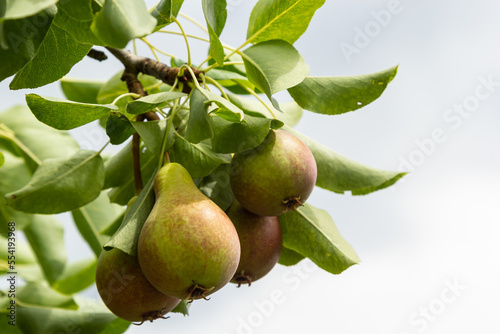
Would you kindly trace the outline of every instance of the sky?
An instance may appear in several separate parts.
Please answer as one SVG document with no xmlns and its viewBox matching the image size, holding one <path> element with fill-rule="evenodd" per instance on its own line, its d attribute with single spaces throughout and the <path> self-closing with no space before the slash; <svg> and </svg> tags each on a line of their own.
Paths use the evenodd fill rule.
<svg viewBox="0 0 500 334">
<path fill-rule="evenodd" d="M 349 334 L 480 333 L 496 333 L 500 327 L 500 286 L 500 204 L 499 106 L 500 102 L 500 3 L 496 1 L 359 0 L 347 1 L 328 0 L 317 12 L 307 31 L 295 44 L 314 76 L 328 76 L 368 74 L 399 64 L 398 74 L 379 99 L 358 111 L 336 116 L 322 115 L 306 112 L 296 129 L 339 153 L 369 166 L 390 170 L 410 171 L 410 175 L 390 188 L 364 196 L 340 195 L 316 188 L 308 202 L 329 212 L 342 234 L 358 253 L 363 262 L 336 276 L 324 272 L 306 259 L 295 267 L 276 266 L 270 274 L 248 288 L 228 285 L 207 301 L 194 301 L 189 318 L 174 313 L 170 319 L 131 327 L 126 333 L 198 333 L 217 334 L 300 333 L 315 331 Z M 256 1 L 228 0 L 228 19 L 221 40 L 237 47 L 244 41 L 250 11 Z M 86 58 L 68 74 L 73 77 L 106 79 L 122 68 L 113 58 L 101 63 Z M 70 259 L 78 259 L 92 254 L 68 221 L 65 236 Z M 89 142 L 97 149 L 107 140 L 99 128 L 92 126 L 71 131 L 80 143 Z M 180 37 L 152 36 L 151 41 L 161 49 L 186 58 L 185 47 Z M 5 93 L 9 80 L 5 80 L 0 86 L 5 107 L 23 102 L 27 90 Z M 203 22 L 198 2 L 186 1 L 181 11 Z M 206 57 L 207 44 L 192 42 L 194 59 L 200 61 Z M 38 94 L 62 97 L 59 86 L 52 84 L 37 90 Z M 203 35 L 202 31 L 185 20 L 180 20 L 190 33 Z M 95 290 L 90 288 L 85 294 L 97 298 Z M 291 98 L 285 94 L 279 94 L 280 102 Z"/>
</svg>

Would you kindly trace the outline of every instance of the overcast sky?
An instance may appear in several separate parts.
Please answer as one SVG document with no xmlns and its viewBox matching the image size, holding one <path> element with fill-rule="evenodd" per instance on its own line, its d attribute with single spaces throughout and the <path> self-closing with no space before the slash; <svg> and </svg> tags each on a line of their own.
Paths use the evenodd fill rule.
<svg viewBox="0 0 500 334">
<path fill-rule="evenodd" d="M 391 188 L 361 197 L 334 194 L 317 188 L 308 202 L 329 211 L 344 237 L 355 247 L 363 262 L 337 276 L 330 275 L 307 261 L 301 262 L 295 269 L 279 266 L 269 275 L 249 288 L 228 285 L 209 300 L 193 303 L 189 319 L 176 314 L 167 320 L 130 328 L 128 333 L 204 333 L 208 334 L 263 333 L 304 333 L 310 331 L 347 334 L 492 333 L 500 329 L 500 261 L 500 175 L 499 132 L 500 78 L 500 3 L 496 1 L 374 1 L 328 1 L 316 14 L 307 31 L 295 45 L 310 66 L 312 75 L 351 75 L 375 72 L 399 64 L 398 74 L 379 100 L 355 112 L 339 116 L 318 115 L 306 112 L 297 129 L 342 154 L 370 166 L 391 170 L 412 170 L 411 175 Z M 255 1 L 228 0 L 230 10 L 222 40 L 235 47 L 243 42 L 249 15 Z M 87 58 L 70 72 L 70 76 L 105 79 L 122 68 L 114 59 L 99 63 Z M 91 252 L 68 221 L 65 235 L 71 260 L 89 256 Z M 179 38 L 163 35 L 151 40 L 162 49 L 185 58 L 183 41 Z M 6 107 L 23 102 L 25 90 L 5 94 L 9 80 L 0 83 L 1 98 Z M 203 21 L 197 2 L 186 1 L 183 12 Z M 37 89 L 38 94 L 62 97 L 58 84 Z M 206 44 L 193 42 L 196 63 L 206 57 Z M 79 142 L 89 140 L 93 128 L 72 131 Z M 203 35 L 201 30 L 183 20 L 185 28 L 190 32 Z M 86 295 L 95 296 L 95 290 L 89 290 Z M 282 93 L 281 102 L 289 99 Z"/>
</svg>

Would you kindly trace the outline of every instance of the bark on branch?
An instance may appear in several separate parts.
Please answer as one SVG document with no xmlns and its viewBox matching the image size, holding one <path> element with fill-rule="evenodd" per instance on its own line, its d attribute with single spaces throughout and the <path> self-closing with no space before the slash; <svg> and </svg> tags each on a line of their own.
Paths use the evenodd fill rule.
<svg viewBox="0 0 500 334">
<path fill-rule="evenodd" d="M 174 67 L 170 67 L 162 63 L 152 59 L 135 55 L 128 51 L 123 49 L 118 49 L 110 47 L 105 47 L 119 60 L 120 60 L 125 67 L 124 77 L 121 78 L 129 84 L 125 76 L 131 74 L 137 75 L 139 73 L 150 75 L 160 80 L 169 85 L 173 86 L 177 78 L 178 82 L 183 84 L 183 92 L 187 94 L 191 91 L 191 87 L 187 84 L 194 79 L 188 71 L 185 71 L 183 76 L 179 77 L 179 68 Z M 196 77 L 195 80 L 199 80 L 199 75 L 203 72 L 192 67 L 193 72 Z"/>
</svg>

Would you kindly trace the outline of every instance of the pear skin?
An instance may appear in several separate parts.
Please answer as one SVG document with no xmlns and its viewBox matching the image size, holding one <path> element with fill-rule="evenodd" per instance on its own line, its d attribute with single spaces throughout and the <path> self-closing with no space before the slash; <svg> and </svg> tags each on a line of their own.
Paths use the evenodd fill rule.
<svg viewBox="0 0 500 334">
<path fill-rule="evenodd" d="M 240 244 L 236 230 L 227 215 L 213 202 L 199 191 L 186 169 L 177 163 L 169 163 L 162 167 L 155 178 L 154 188 L 156 199 L 154 206 L 143 227 L 138 241 L 138 259 L 144 274 L 154 287 L 163 293 L 182 299 L 194 300 L 206 297 L 226 285 L 233 276 L 237 268 L 240 256 Z"/>
<path fill-rule="evenodd" d="M 180 299 L 165 295 L 160 292 L 151 285 L 142 272 L 136 257 L 129 255 L 115 248 L 109 251 L 104 251 L 100 254 L 97 265 L 96 276 L 96 286 L 101 297 L 106 306 L 117 316 L 128 321 L 137 322 L 152 321 L 158 318 L 163 318 L 164 315 L 174 309 L 179 304 Z"/>
<path fill-rule="evenodd" d="M 252 149 L 234 154 L 230 169 L 230 182 L 234 195 L 243 207 L 255 214 L 261 216 L 278 216 L 289 211 L 294 210 L 305 202 L 314 188 L 317 176 L 317 165 L 310 149 L 297 137 L 287 132 L 280 130 L 270 130 L 264 142 Z"/>
<path fill-rule="evenodd" d="M 228 216 L 231 220 L 236 228 L 240 240 L 241 250 L 240 262 L 234 276 L 230 281 L 239 285 L 243 284 L 248 284 L 249 286 L 254 282 L 269 273 L 279 260 L 282 247 L 282 234 L 279 219 L 275 216 L 258 216 L 248 211 L 242 207 L 240 203 L 235 200 L 227 212 Z"/>
</svg>

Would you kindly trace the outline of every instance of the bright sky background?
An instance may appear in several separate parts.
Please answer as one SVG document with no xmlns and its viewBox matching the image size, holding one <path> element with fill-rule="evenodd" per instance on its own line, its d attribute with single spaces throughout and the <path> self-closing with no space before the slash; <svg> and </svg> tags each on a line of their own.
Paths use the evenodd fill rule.
<svg viewBox="0 0 500 334">
<path fill-rule="evenodd" d="M 344 236 L 356 249 L 363 262 L 334 277 L 304 260 L 296 269 L 277 266 L 272 273 L 248 288 L 229 285 L 214 295 L 210 301 L 198 301 L 193 304 L 189 318 L 174 314 L 170 319 L 139 327 L 131 326 L 127 333 L 204 333 L 208 334 L 299 333 L 313 332 L 351 334 L 478 333 L 497 333 L 500 327 L 500 204 L 499 106 L 500 102 L 500 3 L 496 1 L 391 1 L 367 0 L 339 1 L 329 0 L 316 14 L 309 28 L 296 44 L 315 76 L 352 75 L 376 72 L 399 63 L 399 73 L 379 100 L 355 112 L 339 116 L 318 115 L 306 112 L 297 129 L 342 154 L 370 166 L 391 170 L 400 169 L 403 161 L 413 161 L 413 173 L 395 186 L 363 197 L 333 194 L 317 188 L 308 202 L 329 211 Z M 227 1 L 231 7 L 222 40 L 236 47 L 244 41 L 249 14 L 255 1 Z M 100 64 L 88 58 L 73 69 L 69 76 L 105 79 L 122 68 L 113 58 Z M 79 259 L 93 254 L 67 220 L 66 240 L 70 259 Z M 181 38 L 162 35 L 151 39 L 161 49 L 185 58 L 185 48 Z M 355 45 L 356 31 L 379 27 L 359 53 L 347 57 L 341 50 L 341 45 Z M 8 80 L 0 83 L 4 107 L 23 102 L 27 90 L 5 94 Z M 98 137 L 97 127 L 74 130 L 74 134 L 80 141 L 96 139 L 96 149 L 105 142 L 105 136 Z M 376 23 L 373 15 L 398 3 L 397 11 L 384 26 Z M 186 1 L 183 12 L 203 21 L 198 2 Z M 206 58 L 206 44 L 192 42 L 196 62 Z M 38 94 L 63 97 L 56 83 L 37 90 Z M 470 110 L 462 116 L 449 110 L 464 102 Z M 183 20 L 185 28 L 192 33 L 203 35 L 202 30 Z M 95 290 L 89 289 L 85 295 L 97 298 Z M 440 133 L 438 142 L 431 142 L 435 131 Z M 484 80 L 494 82 L 486 88 Z M 285 95 L 279 95 L 283 102 L 289 98 Z M 474 97 L 479 92 L 481 101 Z"/>
</svg>

